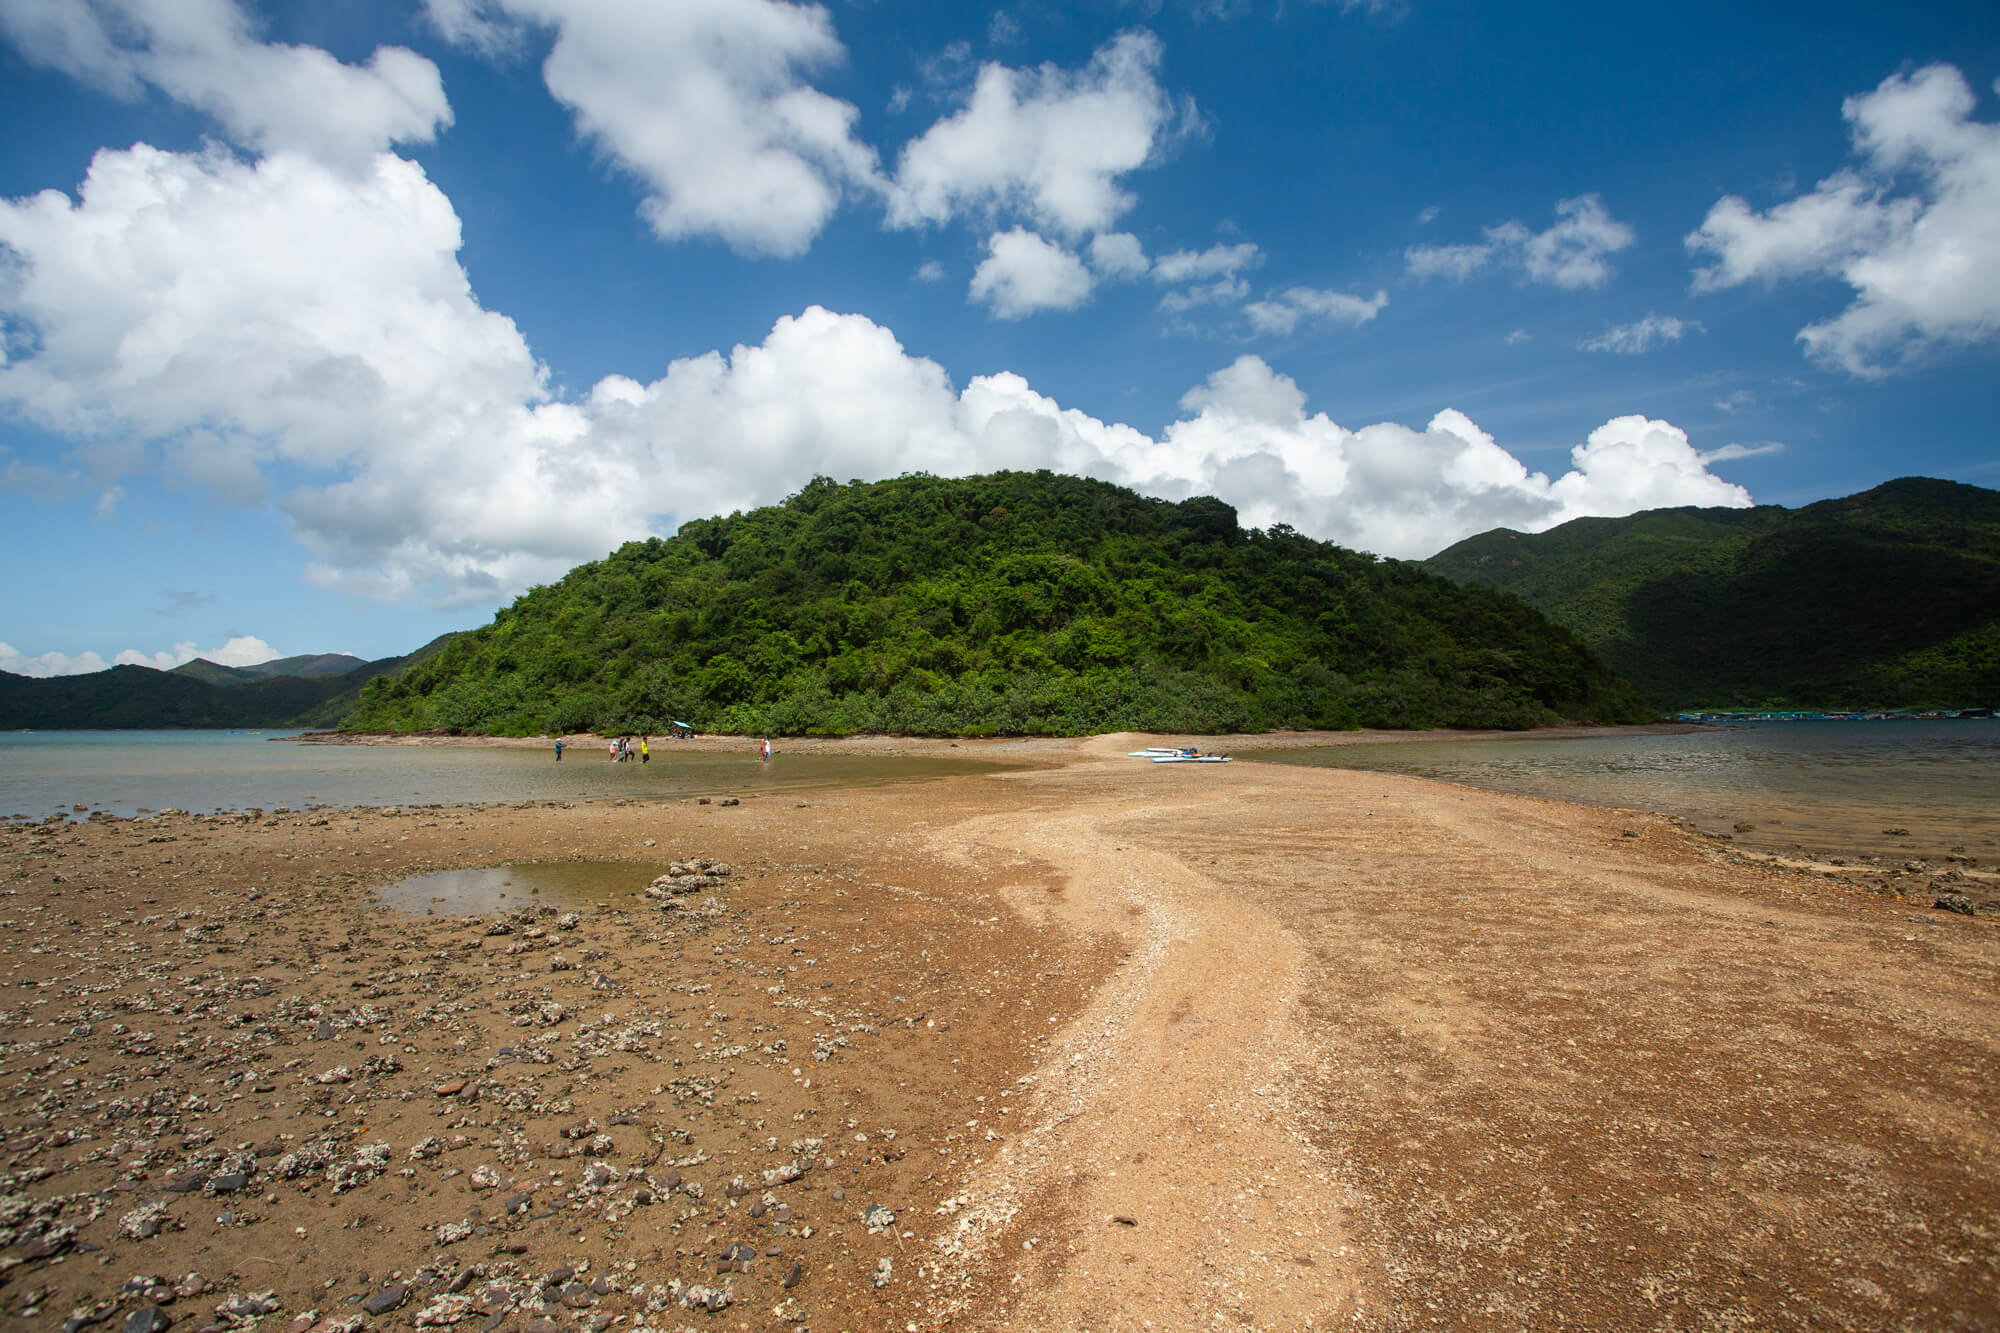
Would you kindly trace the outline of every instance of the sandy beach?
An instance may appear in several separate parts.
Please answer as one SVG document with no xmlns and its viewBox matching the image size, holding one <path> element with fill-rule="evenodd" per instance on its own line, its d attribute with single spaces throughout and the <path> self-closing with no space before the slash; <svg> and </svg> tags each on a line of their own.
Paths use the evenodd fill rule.
<svg viewBox="0 0 2000 1333">
<path fill-rule="evenodd" d="M 2000 913 L 1934 910 L 1937 892 L 2000 900 L 1990 868 L 1927 863 L 1880 872 L 1749 855 L 1670 819 L 1364 772 L 1256 764 L 1152 767 L 1122 757 L 1155 738 L 962 743 L 1005 770 L 913 785 L 720 799 L 236 814 L 0 826 L 0 1130 L 0 1311 L 19 1327 L 554 1330 L 1990 1329 L 2000 1323 Z M 618 862 L 576 899 L 510 888 L 480 913 L 393 910 L 375 892 L 413 874 L 557 860 Z M 949 741 L 785 742 L 917 754 Z"/>
</svg>

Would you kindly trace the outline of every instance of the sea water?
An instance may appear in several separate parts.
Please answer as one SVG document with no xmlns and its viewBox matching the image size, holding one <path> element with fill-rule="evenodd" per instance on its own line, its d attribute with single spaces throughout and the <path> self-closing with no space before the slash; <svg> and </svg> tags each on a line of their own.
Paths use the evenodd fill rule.
<svg viewBox="0 0 2000 1333">
<path fill-rule="evenodd" d="M 199 813 L 222 810 L 586 800 L 625 797 L 653 800 L 844 786 L 867 786 L 988 771 L 998 766 L 966 757 L 777 754 L 769 763 L 759 760 L 749 740 L 740 754 L 675 749 L 672 741 L 655 741 L 650 762 L 610 763 L 603 747 L 570 746 L 557 764 L 552 747 L 356 745 L 299 742 L 283 731 L 53 731 L 0 733 L 0 816 L 102 811 L 124 817 L 173 807 Z"/>
<path fill-rule="evenodd" d="M 1809 721 L 1702 727 L 1685 733 L 1573 737 L 1357 743 L 1238 756 L 1261 761 L 1405 773 L 1480 787 L 1681 815 L 1706 830 L 1762 850 L 1832 850 L 1881 855 L 1939 855 L 1959 849 L 1989 865 L 2000 858 L 2000 719 L 1902 720 Z"/>
</svg>

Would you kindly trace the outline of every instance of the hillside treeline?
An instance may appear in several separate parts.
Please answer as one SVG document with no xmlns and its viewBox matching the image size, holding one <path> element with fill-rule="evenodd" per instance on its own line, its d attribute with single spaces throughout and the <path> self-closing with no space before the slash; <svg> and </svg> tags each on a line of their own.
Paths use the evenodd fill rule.
<svg viewBox="0 0 2000 1333">
<path fill-rule="evenodd" d="M 922 475 L 869 484 L 816 479 L 779 506 L 684 524 L 674 538 L 636 542 L 529 593 L 422 664 L 368 684 L 346 726 L 359 731 L 440 730 L 456 733 L 659 732 L 678 719 L 705 731 L 784 734 L 1083 734 L 1124 729 L 1213 733 L 1289 727 L 1525 727 L 1566 718 L 1626 722 L 1646 715 L 1635 693 L 1569 635 L 1514 598 L 1302 537 L 1286 527 L 1246 532 L 1230 506 L 1208 497 L 1164 503 L 1105 483 L 1038 471 L 949 480 Z"/>
<path fill-rule="evenodd" d="M 1858 494 L 1797 508 L 1653 510 L 1621 518 L 1579 519 L 1536 535 L 1497 530 L 1463 541 L 1425 562 L 1437 574 L 1514 593 L 1571 629 L 1660 708 L 1941 708 L 2000 704 L 2000 492 L 1939 479 L 1903 478 Z"/>
</svg>

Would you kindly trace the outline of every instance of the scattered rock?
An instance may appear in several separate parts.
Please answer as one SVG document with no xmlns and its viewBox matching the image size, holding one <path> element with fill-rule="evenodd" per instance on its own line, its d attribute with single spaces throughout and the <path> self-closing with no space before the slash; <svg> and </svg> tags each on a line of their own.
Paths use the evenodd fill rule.
<svg viewBox="0 0 2000 1333">
<path fill-rule="evenodd" d="M 366 1299 L 362 1305 L 363 1312 L 370 1316 L 377 1317 L 391 1312 L 401 1307 L 409 1299 L 410 1287 L 404 1283 L 385 1288 Z"/>
<path fill-rule="evenodd" d="M 690 1310 L 704 1309 L 712 1313 L 721 1311 L 732 1303 L 732 1296 L 725 1290 L 700 1284 L 694 1284 L 682 1287 L 677 1299 L 683 1307 Z"/>
<path fill-rule="evenodd" d="M 128 1212 L 119 1221 L 118 1234 L 122 1239 L 143 1240 L 152 1238 L 165 1228 L 181 1229 L 181 1225 L 169 1215 L 166 1205 L 160 1201 L 142 1205 Z"/>
</svg>

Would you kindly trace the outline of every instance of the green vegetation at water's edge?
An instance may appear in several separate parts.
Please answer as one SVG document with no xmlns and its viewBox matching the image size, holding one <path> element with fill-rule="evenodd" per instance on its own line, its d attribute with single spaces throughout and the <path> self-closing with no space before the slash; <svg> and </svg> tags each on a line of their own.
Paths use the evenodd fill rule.
<svg viewBox="0 0 2000 1333">
<path fill-rule="evenodd" d="M 1512 592 L 1573 630 L 1659 708 L 1923 708 L 2000 704 L 2000 492 L 1949 481 L 1907 477 L 1856 495 L 1798 508 L 1654 510 L 1616 519 L 1579 519 L 1535 536 L 1500 529 L 1463 541 L 1425 562 L 1428 569 L 1460 581 Z"/>
<path fill-rule="evenodd" d="M 1039 471 L 950 480 L 918 475 L 869 485 L 816 479 L 781 506 L 684 524 L 675 538 L 634 543 L 527 594 L 423 664 L 368 684 L 346 725 L 353 730 L 523 734 L 583 731 L 662 731 L 674 719 L 708 731 L 785 734 L 1084 734 L 1127 729 L 1216 733 L 1279 727 L 1523 727 L 1564 719 L 1625 722 L 1647 716 L 1635 693 L 1570 636 L 1515 599 L 1275 529 L 1242 531 L 1230 506 L 1209 497 L 1163 503 L 1108 484 Z"/>
</svg>

